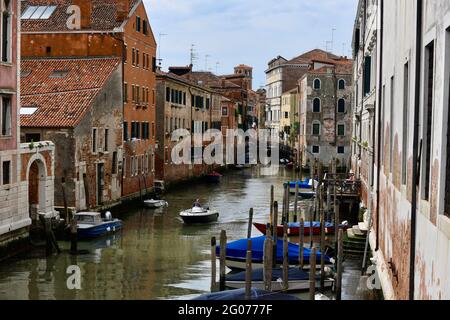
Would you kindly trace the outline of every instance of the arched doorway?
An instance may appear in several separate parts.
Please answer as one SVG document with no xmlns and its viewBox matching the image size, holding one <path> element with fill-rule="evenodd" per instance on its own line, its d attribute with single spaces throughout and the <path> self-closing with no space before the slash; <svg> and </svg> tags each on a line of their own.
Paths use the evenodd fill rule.
<svg viewBox="0 0 450 320">
<path fill-rule="evenodd" d="M 29 211 L 30 217 L 33 221 L 38 219 L 38 212 L 45 212 L 46 204 L 46 196 L 45 192 L 46 180 L 46 171 L 44 163 L 40 159 L 36 159 L 30 164 L 28 171 L 28 197 Z"/>
</svg>

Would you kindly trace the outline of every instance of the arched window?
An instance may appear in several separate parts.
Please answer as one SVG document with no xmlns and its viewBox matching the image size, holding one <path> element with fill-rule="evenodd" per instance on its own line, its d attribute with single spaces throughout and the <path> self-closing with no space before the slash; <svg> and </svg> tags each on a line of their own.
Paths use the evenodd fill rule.
<svg viewBox="0 0 450 320">
<path fill-rule="evenodd" d="M 313 112 L 316 113 L 320 113 L 321 111 L 321 100 L 319 98 L 315 98 L 313 101 Z"/>
<path fill-rule="evenodd" d="M 317 136 L 321 135 L 321 123 L 317 121 L 314 121 L 312 125 L 312 134 L 313 136 Z"/>
<path fill-rule="evenodd" d="M 314 83 L 313 85 L 315 90 L 317 90 L 321 89 L 321 83 L 320 79 L 316 79 L 315 78 Z"/>
<path fill-rule="evenodd" d="M 345 100 L 343 99 L 339 99 L 338 102 L 338 113 L 345 113 Z"/>
<path fill-rule="evenodd" d="M 344 79 L 340 79 L 338 83 L 338 86 L 339 90 L 345 90 L 345 81 Z"/>
<path fill-rule="evenodd" d="M 12 17 L 11 0 L 0 0 L 0 9 L 1 37 L 0 41 L 1 41 L 0 61 L 5 62 L 11 62 L 12 40 Z"/>
</svg>

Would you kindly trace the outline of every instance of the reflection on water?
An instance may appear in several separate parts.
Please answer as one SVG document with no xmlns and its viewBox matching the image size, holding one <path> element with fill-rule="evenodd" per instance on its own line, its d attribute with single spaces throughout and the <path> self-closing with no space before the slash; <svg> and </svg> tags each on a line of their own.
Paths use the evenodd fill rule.
<svg viewBox="0 0 450 320">
<path fill-rule="evenodd" d="M 124 229 L 121 234 L 91 242 L 79 242 L 79 249 L 88 251 L 85 255 L 74 256 L 68 255 L 69 243 L 61 243 L 64 253 L 45 259 L 40 251 L 0 264 L 0 299 L 167 299 L 188 298 L 197 294 L 209 291 L 210 279 L 210 237 L 219 235 L 222 229 L 227 230 L 229 241 L 246 237 L 248 213 L 250 207 L 254 207 L 254 221 L 267 223 L 270 192 L 270 185 L 275 184 L 275 198 L 281 203 L 283 190 L 282 183 L 291 178 L 292 172 L 281 172 L 276 176 L 260 176 L 257 169 L 226 173 L 221 184 L 214 185 L 199 183 L 171 191 L 165 198 L 169 203 L 169 207 L 158 211 L 138 208 L 127 212 L 114 213 L 124 220 Z M 197 226 L 185 226 L 178 216 L 179 212 L 190 207 L 197 197 L 203 204 L 219 210 L 220 214 L 219 220 L 216 224 Z M 82 271 L 81 290 L 75 291 L 68 290 L 66 284 L 68 276 L 65 271 L 69 265 L 78 265 Z M 254 235 L 259 235 L 258 231 L 254 229 Z"/>
</svg>

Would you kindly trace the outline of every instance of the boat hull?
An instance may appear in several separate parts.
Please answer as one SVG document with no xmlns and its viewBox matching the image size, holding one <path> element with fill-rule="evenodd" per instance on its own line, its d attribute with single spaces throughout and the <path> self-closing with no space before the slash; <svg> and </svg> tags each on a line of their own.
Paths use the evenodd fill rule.
<svg viewBox="0 0 450 320">
<path fill-rule="evenodd" d="M 304 228 L 304 235 L 307 236 L 311 235 L 311 231 L 314 236 L 320 235 L 321 234 L 321 230 L 320 225 L 318 226 L 313 226 L 312 228 L 308 226 Z M 288 230 L 288 236 L 298 236 L 300 233 L 300 228 L 298 227 L 289 227 Z M 263 234 L 265 235 L 267 230 L 267 226 L 264 224 L 254 223 L 255 228 Z M 330 235 L 335 234 L 335 230 L 334 226 L 330 226 L 332 227 L 326 227 L 325 229 L 325 233 L 326 235 Z M 284 233 L 284 227 L 282 226 L 278 226 L 277 229 L 277 236 L 282 237 Z M 347 228 L 348 227 L 344 226 L 343 226 L 344 232 Z"/>
<path fill-rule="evenodd" d="M 151 209 L 155 209 L 160 208 L 166 206 L 166 202 L 165 201 L 153 202 L 148 202 L 144 201 L 144 207 Z"/>
<path fill-rule="evenodd" d="M 93 239 L 101 237 L 118 232 L 122 229 L 123 225 L 122 221 L 118 220 L 117 220 L 86 228 L 78 228 L 77 233 L 78 239 L 82 240 L 85 239 Z"/>
<path fill-rule="evenodd" d="M 226 266 L 230 269 L 234 271 L 239 271 L 246 270 L 246 260 L 244 259 L 226 258 Z M 252 268 L 258 269 L 264 267 L 264 265 L 263 261 L 259 260 L 253 260 L 252 263 Z M 292 261 L 288 267 L 293 268 L 298 267 L 298 263 L 292 263 Z M 326 262 L 324 266 L 332 268 L 334 266 L 330 262 Z M 303 268 L 303 270 L 310 270 L 310 266 L 309 264 L 305 264 Z M 280 266 L 282 263 L 280 260 L 278 263 Z"/>
<path fill-rule="evenodd" d="M 289 280 L 288 287 L 288 292 L 309 290 L 310 286 L 309 280 Z M 245 281 L 226 281 L 226 287 L 234 289 L 240 289 L 245 288 Z M 272 281 L 271 288 L 272 292 L 279 292 L 284 291 L 282 286 L 284 285 L 278 281 Z M 264 281 L 252 281 L 252 288 L 263 290 L 265 289 L 265 285 Z M 331 279 L 325 279 L 325 288 L 328 289 L 333 287 L 334 281 Z M 316 289 L 321 287 L 320 281 L 316 281 Z"/>
<path fill-rule="evenodd" d="M 212 213 L 214 214 L 206 215 L 202 215 L 194 216 L 196 215 L 189 216 L 185 216 L 181 215 L 181 219 L 182 218 L 184 223 L 187 224 L 205 224 L 215 222 L 218 220 L 219 216 L 219 214 L 217 213 Z"/>
</svg>

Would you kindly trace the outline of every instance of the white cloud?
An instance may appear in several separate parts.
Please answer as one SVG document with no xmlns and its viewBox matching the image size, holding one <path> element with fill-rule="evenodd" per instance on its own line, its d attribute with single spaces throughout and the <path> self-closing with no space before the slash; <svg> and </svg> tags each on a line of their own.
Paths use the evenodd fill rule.
<svg viewBox="0 0 450 320">
<path fill-rule="evenodd" d="M 231 73 L 234 65 L 241 63 L 249 64 L 255 66 L 255 88 L 264 83 L 264 71 L 269 60 L 278 55 L 290 58 L 310 49 L 318 47 L 325 48 L 326 42 L 331 40 L 331 28 L 336 28 L 334 36 L 334 53 L 350 55 L 350 44 L 357 3 L 357 0 L 230 0 L 224 1 L 210 0 L 145 0 L 154 33 L 158 39 L 158 33 L 168 33 L 161 43 L 163 66 L 189 64 L 189 50 L 191 44 L 195 44 L 199 55 L 198 68 L 205 69 L 204 55 L 210 54 L 209 66 L 215 72 L 215 61 L 220 61 L 219 73 Z M 346 43 L 346 49 L 343 53 L 343 43 Z"/>
</svg>

